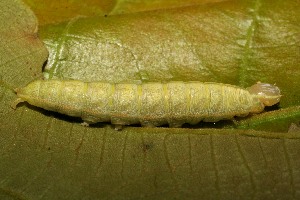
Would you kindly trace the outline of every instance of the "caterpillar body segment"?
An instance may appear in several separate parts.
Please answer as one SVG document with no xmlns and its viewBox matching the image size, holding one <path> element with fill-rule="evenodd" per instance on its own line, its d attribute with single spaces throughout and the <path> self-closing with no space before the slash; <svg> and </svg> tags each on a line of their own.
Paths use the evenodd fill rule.
<svg viewBox="0 0 300 200">
<path fill-rule="evenodd" d="M 180 127 L 183 123 L 196 124 L 202 120 L 208 122 L 214 122 L 225 119 L 231 119 L 235 116 L 245 116 L 251 113 L 258 113 L 263 111 L 265 106 L 264 102 L 276 104 L 280 99 L 280 91 L 276 86 L 268 84 L 268 91 L 273 90 L 273 94 L 259 90 L 267 88 L 259 85 L 249 89 L 249 91 L 235 86 L 218 83 L 186 82 L 153 83 L 135 84 L 113 84 L 101 82 L 84 82 L 73 80 L 66 81 L 54 80 L 37 80 L 20 89 L 16 90 L 18 98 L 12 107 L 15 107 L 19 102 L 26 101 L 30 104 L 49 110 L 72 116 L 81 117 L 85 123 L 108 122 L 119 126 L 139 123 L 143 126 L 160 126 L 168 123 L 170 127 Z"/>
</svg>

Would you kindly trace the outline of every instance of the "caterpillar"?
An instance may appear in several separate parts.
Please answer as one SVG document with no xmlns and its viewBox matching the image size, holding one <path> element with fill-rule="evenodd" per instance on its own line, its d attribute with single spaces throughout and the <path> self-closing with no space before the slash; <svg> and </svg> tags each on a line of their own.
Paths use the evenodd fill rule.
<svg viewBox="0 0 300 200">
<path fill-rule="evenodd" d="M 202 120 L 206 122 L 214 122 L 226 119 L 233 119 L 234 116 L 246 116 L 250 113 L 258 113 L 263 111 L 265 106 L 270 106 L 279 102 L 281 97 L 279 88 L 274 85 L 259 82 L 246 89 L 231 85 L 219 83 L 203 82 L 175 82 L 161 83 L 157 82 L 137 84 L 113 84 L 102 82 L 84 82 L 76 80 L 38 80 L 28 84 L 26 87 L 15 90 L 18 98 L 12 105 L 15 110 L 18 103 L 26 101 L 32 105 L 71 116 L 81 117 L 86 124 L 101 122 L 110 122 L 120 128 L 125 125 L 135 124 L 139 124 L 152 127 L 167 124 L 171 127 L 181 127 L 183 123 L 196 124 Z"/>
</svg>

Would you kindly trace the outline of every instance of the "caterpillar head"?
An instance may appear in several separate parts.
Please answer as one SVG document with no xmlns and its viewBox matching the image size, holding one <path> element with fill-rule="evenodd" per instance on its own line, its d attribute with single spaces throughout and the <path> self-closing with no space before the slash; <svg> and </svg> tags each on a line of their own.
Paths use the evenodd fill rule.
<svg viewBox="0 0 300 200">
<path fill-rule="evenodd" d="M 265 106 L 271 106 L 279 102 L 282 95 L 280 95 L 280 89 L 276 86 L 271 84 L 258 82 L 257 83 L 246 89 L 252 94 L 255 95 L 264 105 Z"/>
</svg>

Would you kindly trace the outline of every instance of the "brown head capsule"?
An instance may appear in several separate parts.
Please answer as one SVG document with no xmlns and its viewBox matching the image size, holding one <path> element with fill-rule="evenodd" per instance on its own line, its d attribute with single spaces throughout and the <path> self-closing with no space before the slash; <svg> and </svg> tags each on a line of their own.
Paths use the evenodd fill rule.
<svg viewBox="0 0 300 200">
<path fill-rule="evenodd" d="M 258 82 L 258 83 L 255 84 L 248 88 L 246 89 L 257 98 L 266 106 L 271 106 L 278 103 L 279 102 L 282 95 L 280 95 L 280 89 L 276 86 L 271 84 Z"/>
</svg>

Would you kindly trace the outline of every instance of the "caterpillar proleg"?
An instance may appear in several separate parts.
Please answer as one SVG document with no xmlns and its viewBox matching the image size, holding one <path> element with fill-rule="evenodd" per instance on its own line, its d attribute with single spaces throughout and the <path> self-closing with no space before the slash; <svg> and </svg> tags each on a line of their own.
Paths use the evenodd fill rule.
<svg viewBox="0 0 300 200">
<path fill-rule="evenodd" d="M 279 102 L 281 96 L 279 88 L 277 86 L 265 83 L 258 83 L 246 89 L 240 88 L 236 86 L 219 83 L 201 82 L 179 82 L 131 84 L 113 84 L 102 82 L 85 82 L 74 80 L 39 80 L 29 83 L 25 88 L 16 89 L 18 99 L 11 105 L 14 109 L 18 103 L 25 101 L 32 105 L 71 116 L 81 117 L 85 123 L 110 122 L 116 126 L 120 126 L 140 123 L 143 126 L 160 126 L 168 123 L 170 127 L 180 127 L 183 123 L 196 124 L 203 120 L 206 122 L 214 122 L 225 119 L 233 119 L 234 116 L 245 116 L 251 113 L 258 113 L 263 111 L 265 106 L 270 106 Z"/>
</svg>

